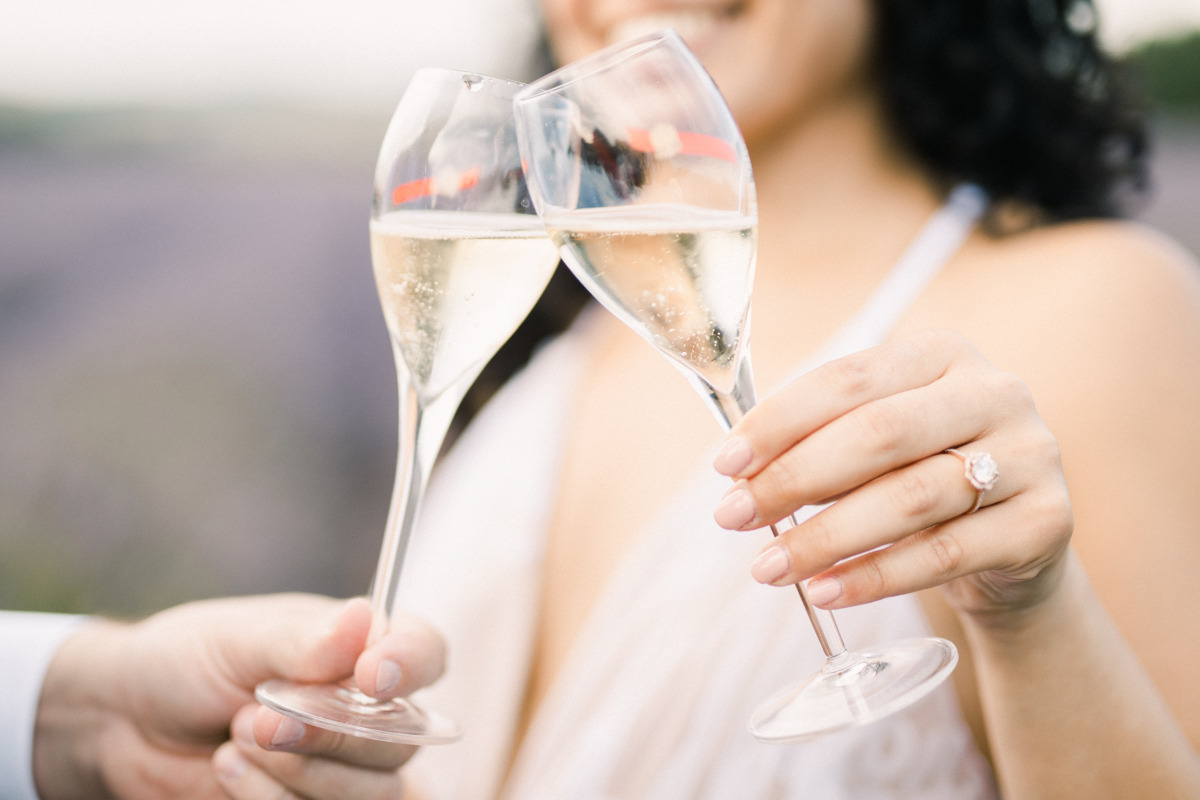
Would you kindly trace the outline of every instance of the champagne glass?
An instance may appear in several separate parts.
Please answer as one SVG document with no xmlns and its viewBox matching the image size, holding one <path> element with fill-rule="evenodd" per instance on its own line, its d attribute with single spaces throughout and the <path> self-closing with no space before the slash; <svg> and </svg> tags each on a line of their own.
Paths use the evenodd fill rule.
<svg viewBox="0 0 1200 800">
<path fill-rule="evenodd" d="M 756 404 L 747 340 L 757 221 L 755 193 L 748 154 L 740 133 L 714 82 L 673 30 L 606 48 L 535 81 L 517 95 L 515 107 L 519 143 L 534 204 L 567 265 L 602 304 L 675 363 L 705 399 L 726 430 Z M 810 605 L 803 582 L 795 586 L 827 659 L 819 673 L 762 704 L 750 720 L 751 733 L 763 741 L 796 741 L 871 722 L 915 702 L 944 680 L 958 660 L 953 644 L 940 638 L 912 639 L 860 653 L 846 649 L 832 613 Z"/>
<path fill-rule="evenodd" d="M 457 407 L 478 373 L 529 312 L 558 264 L 558 256 L 532 206 L 526 188 L 513 127 L 512 100 L 522 84 L 448 70 L 423 69 L 415 73 L 389 124 L 377 162 L 370 230 L 372 265 L 395 360 L 400 400 L 399 456 L 382 549 L 370 594 L 373 610 L 372 641 L 384 633 L 396 593 L 403 559 L 431 468 Z M 366 738 L 418 744 L 444 743 L 459 739 L 458 725 L 403 698 L 378 702 L 351 684 L 307 685 L 273 679 L 257 687 L 256 696 L 265 705 L 309 724 Z"/>
</svg>

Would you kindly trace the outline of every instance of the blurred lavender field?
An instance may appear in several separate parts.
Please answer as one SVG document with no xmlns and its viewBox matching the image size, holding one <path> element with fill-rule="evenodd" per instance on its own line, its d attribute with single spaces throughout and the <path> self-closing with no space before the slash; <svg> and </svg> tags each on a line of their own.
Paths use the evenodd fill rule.
<svg viewBox="0 0 1200 800">
<path fill-rule="evenodd" d="M 395 459 L 395 387 L 391 356 L 371 277 L 366 232 L 374 157 L 387 119 L 249 110 L 213 112 L 0 113 L 0 607 L 136 614 L 195 597 L 292 589 L 347 595 L 366 591 L 380 540 Z M 1200 253 L 1200 120 L 1163 122 L 1156 166 L 1157 190 L 1143 216 Z"/>
<path fill-rule="evenodd" d="M 9 118 L 0 146 L 0 606 L 137 613 L 198 596 L 301 588 L 344 595 L 366 591 L 380 539 L 395 456 L 395 387 L 390 351 L 371 276 L 366 234 L 375 154 L 387 120 L 247 110 L 215 112 L 84 112 Z"/>
</svg>

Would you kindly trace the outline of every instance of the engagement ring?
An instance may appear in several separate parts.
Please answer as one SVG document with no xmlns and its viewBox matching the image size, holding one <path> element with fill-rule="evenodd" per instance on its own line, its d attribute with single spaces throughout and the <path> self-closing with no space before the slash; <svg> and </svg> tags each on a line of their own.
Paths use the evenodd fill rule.
<svg viewBox="0 0 1200 800">
<path fill-rule="evenodd" d="M 977 493 L 975 502 L 968 514 L 972 514 L 979 509 L 985 492 L 992 489 L 996 485 L 999 475 L 997 464 L 991 455 L 983 451 L 964 453 L 953 447 L 944 451 L 961 459 L 964 464 L 964 475 L 969 484 L 975 489 Z"/>
</svg>

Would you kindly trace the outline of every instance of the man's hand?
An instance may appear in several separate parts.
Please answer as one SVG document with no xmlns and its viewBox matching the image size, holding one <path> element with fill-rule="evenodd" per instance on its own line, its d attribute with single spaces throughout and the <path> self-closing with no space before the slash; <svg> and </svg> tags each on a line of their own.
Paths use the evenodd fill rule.
<svg viewBox="0 0 1200 800">
<path fill-rule="evenodd" d="M 39 707 L 34 749 L 34 777 L 43 800 L 114 797 L 122 800 L 252 798 L 308 797 L 398 798 L 400 791 L 399 769 L 415 751 L 414 747 L 367 741 L 305 726 L 257 705 L 252 694 L 258 682 L 276 677 L 323 684 L 355 675 L 364 691 L 381 696 L 405 695 L 441 674 L 444 652 L 440 638 L 427 627 L 406 617 L 394 620 L 390 632 L 364 652 L 372 616 L 366 600 L 336 601 L 309 595 L 280 595 L 198 602 L 173 608 L 132 625 L 95 620 L 65 643 L 48 670 Z"/>
</svg>

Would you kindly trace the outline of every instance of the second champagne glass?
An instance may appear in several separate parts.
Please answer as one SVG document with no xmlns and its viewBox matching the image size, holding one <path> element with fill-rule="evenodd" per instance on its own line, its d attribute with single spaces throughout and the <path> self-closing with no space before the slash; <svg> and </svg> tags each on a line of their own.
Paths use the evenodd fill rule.
<svg viewBox="0 0 1200 800">
<path fill-rule="evenodd" d="M 396 594 L 402 561 L 432 466 L 460 402 L 480 371 L 530 311 L 558 263 L 558 256 L 535 213 L 526 189 L 512 122 L 512 99 L 522 84 L 448 70 L 423 68 L 415 74 L 388 126 L 377 164 L 370 236 L 375 279 L 394 353 L 400 400 L 399 457 L 381 554 L 371 591 L 373 614 L 372 639 L 384 633 Z M 256 695 L 266 706 L 310 724 L 366 738 L 421 744 L 448 743 L 460 737 L 456 724 L 400 698 L 378 702 L 351 684 L 322 686 L 275 680 L 259 685 Z"/>
<path fill-rule="evenodd" d="M 520 146 L 535 205 L 565 262 L 588 289 L 606 307 L 681 368 L 727 430 L 756 404 L 747 341 L 757 222 L 756 200 L 748 153 L 736 125 L 713 81 L 675 33 L 667 31 L 604 49 L 533 82 L 517 96 L 515 105 Z M 794 741 L 871 722 L 913 703 L 943 681 L 958 660 L 953 644 L 941 638 L 910 639 L 860 653 L 846 649 L 832 613 L 809 604 L 803 583 L 797 589 L 827 659 L 819 674 L 767 701 L 751 718 L 751 733 L 765 741 Z"/>
</svg>

